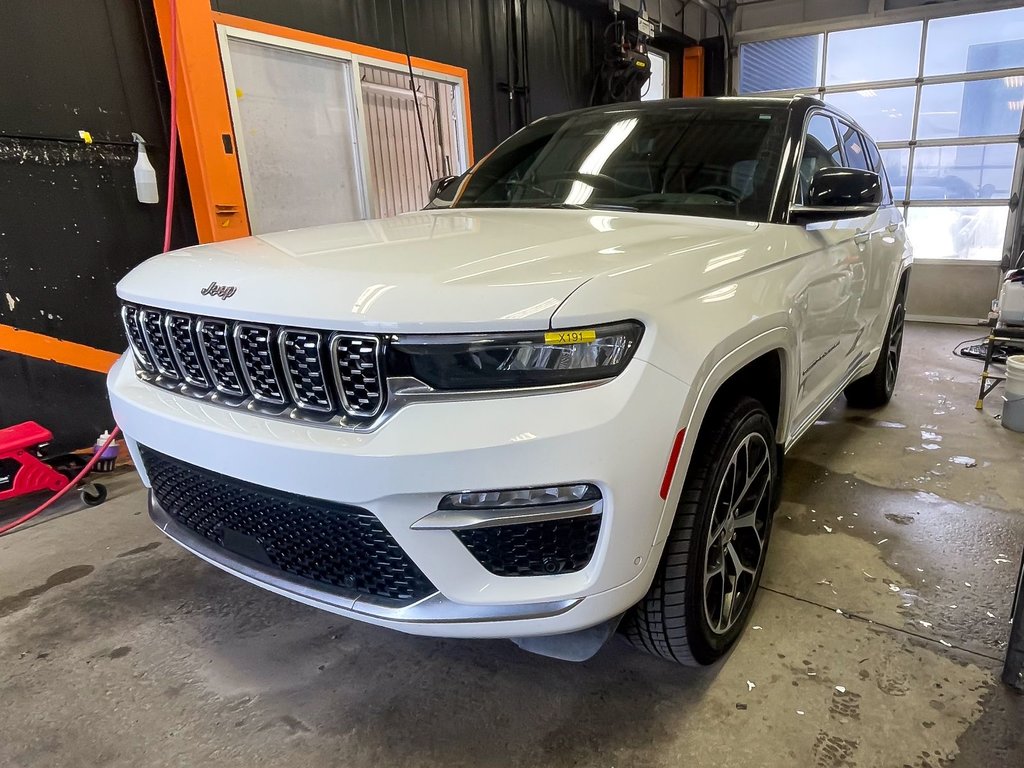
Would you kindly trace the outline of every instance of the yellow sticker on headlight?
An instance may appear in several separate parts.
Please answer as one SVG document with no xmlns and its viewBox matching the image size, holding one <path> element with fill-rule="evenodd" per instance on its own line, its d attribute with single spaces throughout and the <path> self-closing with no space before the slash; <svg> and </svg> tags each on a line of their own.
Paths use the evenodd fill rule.
<svg viewBox="0 0 1024 768">
<path fill-rule="evenodd" d="M 546 332 L 544 338 L 546 344 L 553 345 L 574 344 L 592 342 L 596 340 L 596 331 L 592 329 L 578 330 L 554 331 Z"/>
</svg>

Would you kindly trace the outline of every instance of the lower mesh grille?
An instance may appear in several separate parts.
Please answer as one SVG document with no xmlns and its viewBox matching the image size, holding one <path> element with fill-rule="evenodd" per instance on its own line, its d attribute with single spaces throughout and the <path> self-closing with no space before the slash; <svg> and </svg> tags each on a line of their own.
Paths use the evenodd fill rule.
<svg viewBox="0 0 1024 768">
<path fill-rule="evenodd" d="M 359 508 L 289 494 L 250 484 L 181 462 L 140 445 L 143 461 L 158 503 L 175 521 L 224 549 L 304 579 L 341 590 L 352 591 L 404 603 L 415 601 L 437 591 L 375 516 Z"/>
<path fill-rule="evenodd" d="M 590 562 L 596 547 L 601 524 L 601 514 L 566 519 L 457 531 L 456 536 L 488 571 L 498 576 L 531 576 L 567 573 L 581 570 Z"/>
</svg>

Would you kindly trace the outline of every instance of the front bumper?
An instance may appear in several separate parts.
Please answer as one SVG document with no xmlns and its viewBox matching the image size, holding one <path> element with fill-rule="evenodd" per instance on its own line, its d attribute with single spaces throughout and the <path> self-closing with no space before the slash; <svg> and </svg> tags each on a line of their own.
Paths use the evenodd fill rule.
<svg viewBox="0 0 1024 768">
<path fill-rule="evenodd" d="M 660 552 L 653 545 L 666 506 L 658 494 L 686 389 L 682 382 L 636 359 L 618 379 L 593 388 L 521 397 L 414 404 L 401 410 L 374 432 L 361 432 L 269 418 L 258 413 L 203 402 L 139 381 L 127 356 L 110 372 L 109 383 L 112 408 L 138 466 L 143 469 L 138 444 L 232 478 L 302 496 L 358 506 L 374 514 L 436 588 L 437 593 L 400 608 L 364 595 L 319 589 L 229 552 L 179 524 L 151 500 L 151 517 L 169 537 L 205 560 L 252 583 L 307 604 L 353 618 L 417 634 L 459 637 L 519 637 L 565 633 L 591 627 L 620 613 L 639 600 L 649 587 Z M 457 491 L 541 486 L 585 481 L 599 486 L 604 499 L 601 530 L 592 559 L 582 570 L 555 575 L 520 577 L 497 576 L 486 570 L 450 530 L 414 529 L 414 523 L 435 510 L 442 496 Z"/>
</svg>

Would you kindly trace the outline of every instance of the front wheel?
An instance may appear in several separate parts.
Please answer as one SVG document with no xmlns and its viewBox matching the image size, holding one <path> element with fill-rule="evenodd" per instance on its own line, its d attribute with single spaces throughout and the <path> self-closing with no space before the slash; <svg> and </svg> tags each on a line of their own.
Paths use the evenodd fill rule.
<svg viewBox="0 0 1024 768">
<path fill-rule="evenodd" d="M 770 533 L 777 468 L 773 424 L 760 402 L 744 397 L 727 411 L 716 413 L 699 435 L 676 515 L 655 579 L 646 597 L 629 612 L 624 623 L 624 632 L 634 647 L 685 665 L 709 665 L 724 655 L 740 636 L 749 616 L 762 571 Z"/>
<path fill-rule="evenodd" d="M 875 366 L 869 374 L 850 383 L 844 391 L 847 402 L 853 408 L 871 409 L 886 405 L 892 398 L 900 365 L 904 335 L 906 290 L 902 287 L 897 294 L 886 332 L 885 341 Z"/>
</svg>

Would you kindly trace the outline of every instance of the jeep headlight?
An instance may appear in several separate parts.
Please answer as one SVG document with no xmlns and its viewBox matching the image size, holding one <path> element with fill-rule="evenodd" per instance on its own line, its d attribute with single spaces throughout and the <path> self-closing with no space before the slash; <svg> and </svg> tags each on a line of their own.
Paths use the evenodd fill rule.
<svg viewBox="0 0 1024 768">
<path fill-rule="evenodd" d="M 406 373 L 439 390 L 475 390 L 549 386 L 596 381 L 613 378 L 622 372 L 631 359 L 643 332 L 643 325 L 636 321 L 626 321 L 613 324 L 542 332 L 463 336 L 421 337 L 400 338 L 390 346 L 388 369 L 391 375 Z"/>
</svg>

